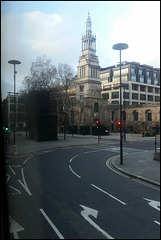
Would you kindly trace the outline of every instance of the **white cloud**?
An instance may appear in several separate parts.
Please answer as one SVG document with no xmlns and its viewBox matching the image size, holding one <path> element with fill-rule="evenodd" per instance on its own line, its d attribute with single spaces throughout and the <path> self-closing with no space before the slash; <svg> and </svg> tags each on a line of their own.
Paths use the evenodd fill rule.
<svg viewBox="0 0 161 240">
<path fill-rule="evenodd" d="M 133 2 L 132 9 L 128 16 L 125 18 L 118 19 L 113 22 L 113 30 L 109 36 L 113 43 L 122 42 L 128 43 L 129 47 L 123 54 L 127 59 L 125 60 L 132 61 L 136 61 L 147 64 L 151 62 L 154 66 L 159 67 L 160 63 L 159 64 L 160 54 L 159 56 L 160 50 L 160 13 L 159 2 L 151 1 L 153 2 L 142 2 Z"/>
<path fill-rule="evenodd" d="M 13 89 L 13 68 L 9 63 L 8 65 L 8 60 L 15 59 L 20 60 L 21 64 L 18 68 L 18 73 L 16 78 L 17 84 L 17 88 L 21 87 L 21 83 L 25 76 L 29 74 L 32 61 L 35 61 L 37 56 L 41 56 L 45 55 L 49 58 L 51 58 L 53 64 L 57 66 L 59 62 L 60 63 L 74 64 L 74 60 L 77 61 L 78 57 L 75 59 L 77 51 L 74 51 L 76 45 L 80 52 L 78 46 L 80 38 L 76 40 L 76 35 L 72 34 L 73 30 L 72 20 L 68 17 L 62 17 L 56 13 L 52 14 L 46 14 L 37 10 L 36 12 L 30 12 L 23 15 L 6 15 L 2 17 L 1 28 L 1 39 L 2 37 L 1 46 L 2 51 L 1 54 L 2 58 L 1 67 L 3 70 L 2 75 L 2 79 L 3 91 L 9 84 L 11 81 L 11 85 L 10 89 Z M 73 62 L 70 60 L 73 59 Z"/>
</svg>

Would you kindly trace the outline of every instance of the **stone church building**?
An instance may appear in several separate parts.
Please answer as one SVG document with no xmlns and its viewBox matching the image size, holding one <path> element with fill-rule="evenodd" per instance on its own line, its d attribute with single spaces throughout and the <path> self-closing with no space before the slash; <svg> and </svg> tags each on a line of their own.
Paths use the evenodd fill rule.
<svg viewBox="0 0 161 240">
<path fill-rule="evenodd" d="M 88 17 L 86 23 L 86 29 L 85 33 L 82 37 L 82 51 L 81 49 L 82 54 L 79 58 L 77 70 L 77 75 L 74 80 L 75 89 L 74 94 L 72 93 L 71 99 L 73 99 L 72 103 L 68 109 L 68 117 L 69 125 L 72 126 L 72 125 L 80 127 L 85 125 L 90 127 L 90 133 L 92 133 L 92 127 L 96 125 L 96 120 L 99 120 L 100 124 L 106 128 L 111 131 L 118 131 L 117 121 L 120 121 L 120 104 L 111 104 L 106 100 L 103 99 L 101 94 L 100 67 L 99 63 L 98 56 L 96 56 L 96 36 L 92 32 L 92 26 L 90 16 L 88 12 Z M 153 131 L 155 126 L 160 126 L 160 107 L 159 102 L 155 104 L 144 104 L 132 106 L 122 106 L 122 110 L 123 122 L 127 129 L 134 132 L 146 130 L 149 131 L 149 130 Z"/>
</svg>

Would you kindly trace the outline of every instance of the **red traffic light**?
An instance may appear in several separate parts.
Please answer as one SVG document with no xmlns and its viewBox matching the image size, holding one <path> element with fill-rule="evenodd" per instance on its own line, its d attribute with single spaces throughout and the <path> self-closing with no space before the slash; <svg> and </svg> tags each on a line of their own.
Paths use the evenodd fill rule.
<svg viewBox="0 0 161 240">
<path fill-rule="evenodd" d="M 97 125 L 99 122 L 97 119 L 96 121 Z"/>
<path fill-rule="evenodd" d="M 120 127 L 121 123 L 120 120 L 119 122 L 118 120 L 117 125 L 119 125 Z"/>
</svg>

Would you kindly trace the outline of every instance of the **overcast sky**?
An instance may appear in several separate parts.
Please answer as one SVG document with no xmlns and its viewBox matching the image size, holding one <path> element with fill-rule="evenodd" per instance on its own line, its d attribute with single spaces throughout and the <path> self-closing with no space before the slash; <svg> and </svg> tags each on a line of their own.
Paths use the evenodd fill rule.
<svg viewBox="0 0 161 240">
<path fill-rule="evenodd" d="M 13 91 L 13 66 L 7 62 L 13 59 L 21 61 L 21 65 L 16 66 L 17 73 L 16 76 L 16 92 L 22 87 L 22 82 L 25 76 L 29 74 L 32 62 L 36 60 L 37 56 L 41 56 L 45 55 L 52 60 L 52 64 L 56 66 L 60 63 L 65 63 L 71 66 L 74 70 L 76 75 L 79 57 L 81 54 L 81 38 L 86 30 L 86 22 L 89 10 L 92 23 L 92 33 L 97 35 L 96 48 L 100 66 L 105 67 L 112 65 L 119 61 L 119 52 L 112 49 L 113 44 L 125 41 L 130 47 L 122 52 L 122 61 L 134 61 L 150 65 L 154 67 L 160 67 L 160 1 L 68 1 L 1 1 L 1 78 L 2 98 L 6 97 L 8 91 Z"/>
</svg>

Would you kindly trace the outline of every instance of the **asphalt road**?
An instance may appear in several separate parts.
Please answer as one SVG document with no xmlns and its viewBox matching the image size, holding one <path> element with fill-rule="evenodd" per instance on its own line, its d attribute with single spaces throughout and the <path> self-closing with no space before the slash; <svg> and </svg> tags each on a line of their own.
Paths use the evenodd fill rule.
<svg viewBox="0 0 161 240">
<path fill-rule="evenodd" d="M 154 188 L 136 182 L 129 178 L 120 175 L 110 169 L 106 165 L 106 160 L 117 154 L 117 144 L 114 145 L 106 146 L 72 147 L 50 151 L 41 152 L 27 158 L 23 158 L 17 163 L 10 165 L 8 161 L 7 170 L 7 177 L 9 200 L 10 228 L 10 238 L 31 239 L 103 239 L 109 238 L 120 239 L 160 239 L 160 192 Z M 130 149 L 130 142 L 127 147 L 125 145 L 125 151 L 135 151 L 134 144 Z M 142 146 L 139 151 L 143 151 L 144 147 Z"/>
</svg>

